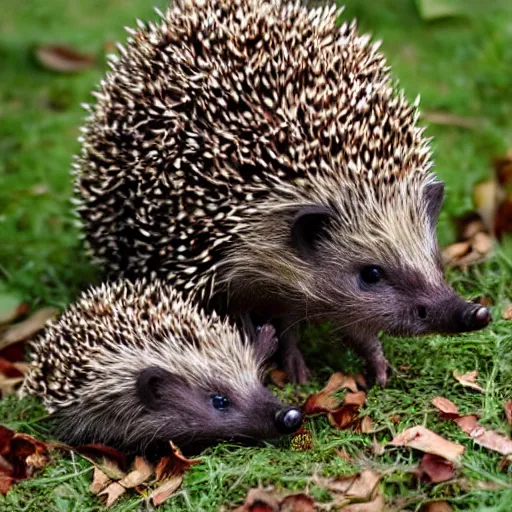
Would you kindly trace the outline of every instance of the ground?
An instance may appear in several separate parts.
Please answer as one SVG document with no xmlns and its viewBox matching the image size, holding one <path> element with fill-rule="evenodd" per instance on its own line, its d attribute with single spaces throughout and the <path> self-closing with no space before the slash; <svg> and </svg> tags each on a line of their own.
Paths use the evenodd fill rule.
<svg viewBox="0 0 512 512">
<path fill-rule="evenodd" d="M 203 463 L 192 468 L 181 490 L 162 510 L 216 511 L 223 504 L 238 504 L 250 487 L 269 482 L 287 490 L 304 489 L 314 471 L 332 475 L 350 474 L 364 465 L 385 472 L 382 489 L 391 510 L 417 510 L 430 498 L 445 498 L 455 510 L 512 511 L 512 473 L 498 469 L 500 456 L 474 445 L 455 426 L 440 421 L 429 401 L 437 394 L 452 399 L 463 413 L 478 412 L 484 425 L 510 435 L 503 413 L 503 401 L 512 396 L 512 325 L 500 320 L 503 305 L 512 300 L 512 244 L 507 245 L 489 262 L 466 273 L 449 271 L 449 280 L 466 298 L 484 294 L 493 300 L 494 325 L 484 331 L 451 338 L 436 336 L 416 340 L 385 338 L 385 350 L 396 372 L 387 389 L 372 389 L 366 410 L 379 430 L 376 437 L 382 442 L 409 426 L 423 424 L 466 447 L 459 475 L 473 482 L 468 488 L 458 482 L 435 485 L 417 485 L 411 473 L 420 457 L 408 449 L 388 449 L 381 458 L 370 455 L 371 435 L 333 430 L 323 417 L 309 422 L 315 444 L 311 452 L 291 452 L 288 440 L 254 449 L 222 445 L 203 453 Z M 89 93 L 104 69 L 104 51 L 113 41 L 124 38 L 122 26 L 133 25 L 135 17 L 146 19 L 154 17 L 148 0 L 109 0 L 28 2 L 3 0 L 0 21 L 0 293 L 16 293 L 35 308 L 44 305 L 66 306 L 96 274 L 82 254 L 69 203 L 71 188 L 69 173 L 72 154 L 78 150 L 78 128 L 84 115 L 79 103 L 91 100 Z M 478 120 L 476 128 L 466 129 L 449 126 L 430 126 L 428 132 L 434 139 L 436 170 L 447 183 L 447 196 L 438 230 L 442 244 L 449 243 L 454 237 L 452 217 L 472 209 L 472 185 L 491 174 L 491 160 L 512 146 L 512 25 L 504 7 L 490 11 L 491 3 L 469 3 L 467 16 L 427 23 L 421 20 L 414 0 L 382 0 L 375 2 L 349 0 L 343 18 L 359 17 L 361 27 L 383 41 L 382 48 L 410 99 L 421 93 L 423 109 L 444 111 Z M 94 511 L 103 508 L 88 491 L 92 468 L 83 459 L 66 457 L 56 460 L 41 474 L 14 487 L 0 502 L 1 511 Z M 73 75 L 59 75 L 39 68 L 33 59 L 33 48 L 46 42 L 69 44 L 98 56 L 99 63 L 93 70 Z M 286 398 L 299 404 L 312 389 L 318 389 L 333 370 L 352 370 L 351 359 L 341 349 L 326 360 L 323 336 L 310 332 L 307 345 L 315 376 L 311 385 L 279 392 Z M 43 411 L 37 403 L 10 398 L 0 401 L 0 422 L 8 427 L 43 436 L 47 435 Z M 460 387 L 452 378 L 452 371 L 478 370 L 485 395 Z M 140 509 L 140 498 L 125 499 L 113 508 L 116 512 Z M 475 480 L 497 483 L 493 491 L 478 488 Z M 343 447 L 353 458 L 349 463 L 336 454 Z M 310 485 L 311 492 L 323 498 L 319 490 Z M 400 419 L 397 425 L 390 418 L 396 414 Z"/>
</svg>

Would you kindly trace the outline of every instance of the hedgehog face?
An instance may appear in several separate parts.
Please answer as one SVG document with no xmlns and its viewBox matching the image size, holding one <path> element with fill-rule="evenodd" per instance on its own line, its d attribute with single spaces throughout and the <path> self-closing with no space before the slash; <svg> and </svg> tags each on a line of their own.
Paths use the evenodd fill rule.
<svg viewBox="0 0 512 512">
<path fill-rule="evenodd" d="M 343 224 L 348 222 L 347 208 L 340 207 L 341 213 L 330 206 L 312 205 L 301 208 L 293 220 L 291 234 L 292 243 L 300 257 L 310 264 L 312 278 L 306 287 L 313 290 L 312 296 L 327 298 L 317 308 L 338 325 L 340 330 L 358 337 L 363 333 L 374 335 L 381 331 L 397 335 L 416 335 L 436 332 L 440 333 L 461 332 L 481 328 L 488 323 L 488 314 L 458 297 L 445 281 L 435 231 L 443 196 L 443 184 L 435 182 L 417 189 L 418 202 L 411 201 L 405 194 L 401 183 L 388 187 L 388 197 L 379 201 L 371 190 L 364 191 L 369 197 L 359 199 L 360 209 L 351 213 L 358 218 L 353 220 L 355 230 Z"/>
<path fill-rule="evenodd" d="M 282 434 L 291 433 L 298 428 L 302 420 L 300 412 L 293 408 L 285 408 L 277 398 L 258 381 L 249 389 L 242 392 L 219 380 L 212 379 L 202 382 L 200 386 L 187 383 L 180 377 L 158 367 L 149 367 L 140 372 L 136 385 L 138 398 L 147 412 L 146 419 L 157 440 L 172 440 L 181 446 L 202 445 L 224 440 L 257 440 L 277 437 Z"/>
</svg>

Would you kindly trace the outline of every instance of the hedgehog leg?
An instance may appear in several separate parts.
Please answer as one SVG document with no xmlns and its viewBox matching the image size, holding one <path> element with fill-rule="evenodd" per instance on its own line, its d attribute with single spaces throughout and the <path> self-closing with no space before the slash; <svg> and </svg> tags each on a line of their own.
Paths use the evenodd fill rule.
<svg viewBox="0 0 512 512">
<path fill-rule="evenodd" d="M 280 359 L 281 367 L 285 372 L 289 381 L 294 384 L 304 384 L 309 380 L 310 372 L 306 365 L 304 358 L 298 346 L 299 337 L 296 322 L 285 324 L 280 326 L 279 340 L 280 350 Z"/>
<path fill-rule="evenodd" d="M 351 337 L 344 341 L 355 350 L 358 355 L 365 361 L 367 382 L 369 388 L 373 386 L 376 382 L 385 388 L 388 379 L 389 365 L 384 355 L 382 345 L 378 337 L 370 335 L 366 337 L 357 338 Z"/>
</svg>

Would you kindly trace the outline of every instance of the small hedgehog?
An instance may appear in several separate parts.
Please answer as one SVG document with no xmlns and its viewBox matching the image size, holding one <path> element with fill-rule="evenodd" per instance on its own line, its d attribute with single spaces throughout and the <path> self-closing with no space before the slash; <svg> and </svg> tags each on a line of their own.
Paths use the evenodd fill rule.
<svg viewBox="0 0 512 512">
<path fill-rule="evenodd" d="M 163 278 L 204 305 L 242 320 L 247 328 L 271 321 L 279 333 L 282 364 L 293 382 L 305 382 L 308 373 L 297 344 L 300 323 L 331 320 L 340 338 L 365 358 L 370 379 L 386 384 L 388 367 L 378 336 L 379 330 L 396 335 L 461 332 L 483 328 L 492 320 L 487 309 L 464 301 L 445 282 L 435 230 L 443 199 L 443 185 L 432 172 L 431 150 L 423 128 L 418 127 L 418 101 L 411 104 L 391 80 L 384 57 L 367 35 L 358 35 L 355 22 L 338 25 L 335 7 L 310 9 L 280 0 L 176 0 L 157 23 L 139 23 L 118 56 L 112 56 L 109 70 L 100 87 L 82 133 L 82 151 L 75 164 L 77 208 L 91 255 L 109 276 Z"/>
<path fill-rule="evenodd" d="M 197 311 L 172 288 L 155 280 L 150 285 L 143 280 L 133 282 L 120 281 L 89 290 L 57 320 L 49 323 L 42 335 L 31 344 L 31 368 L 20 393 L 42 396 L 46 409 L 55 415 L 58 423 L 57 435 L 61 440 L 72 444 L 103 443 L 131 453 L 156 453 L 171 440 L 181 447 L 201 447 L 219 440 L 260 440 L 294 432 L 303 420 L 298 409 L 284 406 L 261 382 L 263 364 L 277 346 L 274 328 L 269 325 L 261 327 L 256 345 L 243 340 L 236 329 L 224 321 Z"/>
</svg>

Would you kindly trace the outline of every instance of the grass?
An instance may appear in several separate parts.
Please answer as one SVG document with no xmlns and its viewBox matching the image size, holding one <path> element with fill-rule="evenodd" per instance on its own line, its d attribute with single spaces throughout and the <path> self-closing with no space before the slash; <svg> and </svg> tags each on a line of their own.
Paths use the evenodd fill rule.
<svg viewBox="0 0 512 512">
<path fill-rule="evenodd" d="M 449 280 L 467 297 L 483 294 L 492 298 L 495 321 L 488 330 L 452 338 L 436 336 L 414 340 L 385 338 L 385 349 L 397 373 L 386 390 L 374 389 L 369 396 L 367 410 L 379 431 L 376 437 L 383 442 L 406 427 L 423 424 L 466 447 L 459 475 L 472 483 L 468 487 L 456 482 L 434 485 L 417 485 L 412 474 L 420 455 L 406 449 L 387 450 L 381 458 L 370 455 L 371 436 L 333 430 L 323 417 L 310 422 L 315 444 L 311 452 L 291 452 L 288 440 L 255 448 L 221 445 L 204 452 L 202 464 L 192 467 L 180 492 L 162 509 L 168 511 L 215 511 L 224 503 L 239 503 L 249 488 L 267 482 L 289 490 L 303 490 L 308 484 L 312 493 L 321 498 L 321 491 L 308 483 L 314 471 L 329 475 L 348 474 L 365 465 L 385 471 L 382 487 L 390 510 L 417 510 L 429 499 L 447 499 L 455 510 L 512 511 L 512 472 L 497 469 L 501 457 L 472 443 L 452 425 L 440 421 L 429 401 L 438 394 L 454 401 L 462 413 L 478 412 L 484 425 L 510 435 L 503 413 L 503 402 L 512 396 L 512 337 L 510 325 L 500 319 L 503 305 L 512 300 L 512 246 L 509 242 L 491 261 L 466 273 L 449 272 Z M 68 174 L 83 114 L 79 103 L 90 100 L 89 94 L 104 69 L 104 44 L 124 38 L 123 25 L 133 25 L 134 18 L 154 18 L 148 0 L 109 0 L 28 2 L 1 0 L 0 35 L 0 181 L 0 293 L 16 294 L 36 307 L 49 304 L 63 308 L 97 275 L 82 254 L 69 203 L 71 184 Z M 428 133 L 435 138 L 436 170 L 447 183 L 447 196 L 438 231 L 442 245 L 454 240 L 452 217 L 472 209 L 471 191 L 475 182 L 490 175 L 490 160 L 512 146 L 512 24 L 504 7 L 473 12 L 459 18 L 425 23 L 419 17 L 413 0 L 382 0 L 375 2 L 348 0 L 345 17 L 357 16 L 363 29 L 383 40 L 383 50 L 410 98 L 421 92 L 423 108 L 481 119 L 477 129 L 469 130 L 446 126 L 431 126 Z M 92 470 L 86 461 L 62 456 L 34 478 L 21 483 L 0 499 L 0 510 L 5 512 L 32 511 L 101 511 L 101 504 L 87 492 Z M 98 56 L 99 64 L 92 70 L 74 75 L 58 75 L 38 68 L 32 57 L 34 47 L 46 42 L 67 43 Z M 315 372 L 313 384 L 297 389 L 287 388 L 280 393 L 297 404 L 313 389 L 317 389 L 333 370 L 350 369 L 351 361 L 343 351 L 326 351 L 317 333 L 309 333 L 309 343 L 304 344 Z M 33 401 L 19 401 L 11 397 L 0 401 L 0 422 L 8 427 L 46 437 L 49 429 L 43 409 Z M 451 375 L 453 370 L 465 371 L 478 369 L 486 394 L 480 394 L 457 385 Z M 141 509 L 141 498 L 130 497 L 112 508 L 117 512 Z M 497 484 L 497 490 L 484 490 L 475 484 L 479 479 Z M 353 457 L 350 464 L 335 453 L 342 447 Z M 155 6 L 164 7 L 164 0 L 154 0 Z M 398 424 L 390 418 L 399 415 Z"/>
</svg>

